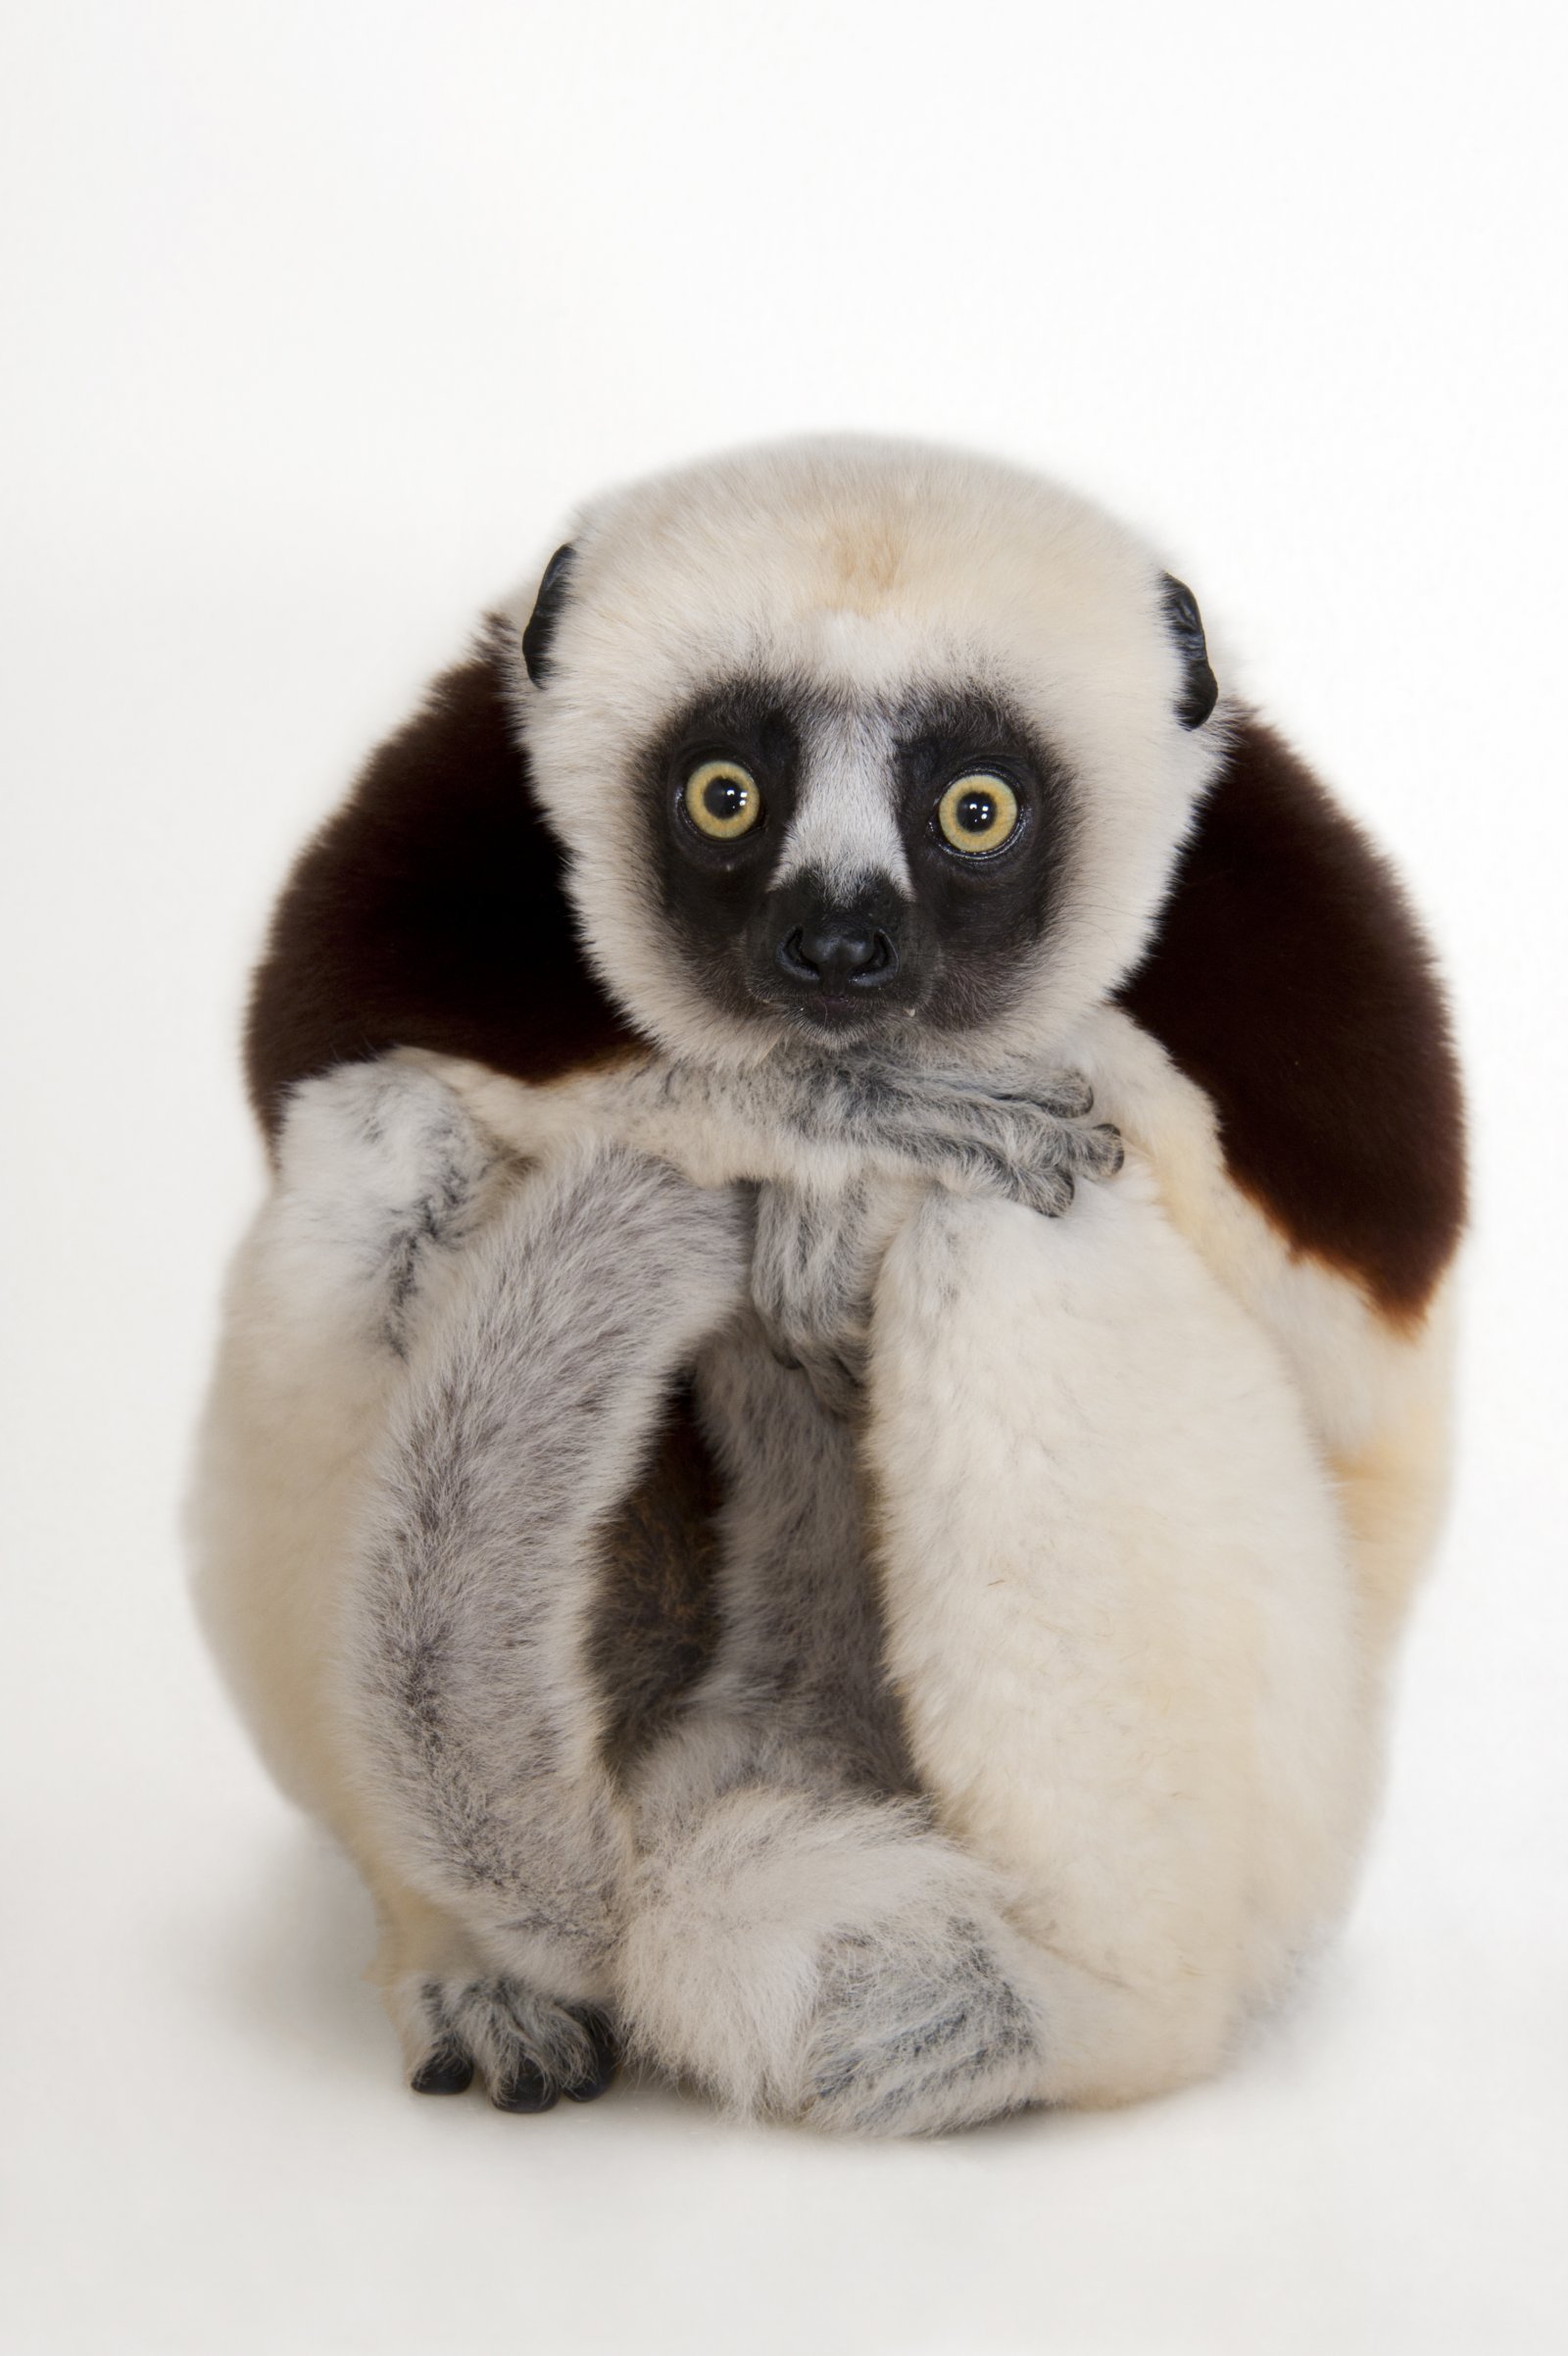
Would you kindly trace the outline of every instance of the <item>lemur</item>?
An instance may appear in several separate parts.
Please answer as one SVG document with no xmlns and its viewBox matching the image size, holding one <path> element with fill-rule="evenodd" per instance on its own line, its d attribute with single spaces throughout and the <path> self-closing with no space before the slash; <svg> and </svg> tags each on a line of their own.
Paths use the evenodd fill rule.
<svg viewBox="0 0 1568 2356">
<path fill-rule="evenodd" d="M 1344 1910 L 1376 1785 L 1387 1660 L 1439 1518 L 1445 1480 L 1453 1261 L 1465 1211 L 1461 1100 L 1446 1013 L 1422 936 L 1390 868 L 1283 741 L 1218 685 L 1196 599 L 1139 540 L 1084 500 L 1010 466 L 912 445 L 828 438 L 716 459 L 601 499 L 380 751 L 293 870 L 254 988 L 247 1056 L 271 1185 L 232 1275 L 193 1510 L 205 1624 L 277 1778 L 347 1845 L 375 1898 L 379 1981 L 416 2089 L 485 2088 L 515 2112 L 601 2092 L 620 2051 L 743 2112 L 874 2134 L 944 2130 L 1030 2104 L 1118 2104 L 1208 2074 Z"/>
</svg>

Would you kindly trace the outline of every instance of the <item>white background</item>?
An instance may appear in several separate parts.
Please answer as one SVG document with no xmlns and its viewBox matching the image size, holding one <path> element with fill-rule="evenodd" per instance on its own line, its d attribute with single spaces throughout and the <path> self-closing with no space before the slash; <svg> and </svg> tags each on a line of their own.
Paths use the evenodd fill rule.
<svg viewBox="0 0 1568 2356">
<path fill-rule="evenodd" d="M 6 292 L 4 669 L 8 1472 L 3 2280 L 7 2353 L 493 2350 L 1343 2352 L 1539 2351 L 1568 2343 L 1563 1475 L 1564 358 L 1561 10 L 1531 6 L 876 5 L 342 0 L 12 0 L 0 89 Z M 1027 2119 L 935 2146 L 835 2147 L 788 2131 L 738 2130 L 652 2089 L 534 2121 L 408 2097 L 362 1968 L 370 1928 L 353 1878 L 271 1794 L 229 1717 L 188 1624 L 175 1525 L 222 1260 L 260 1186 L 234 1055 L 244 978 L 287 857 L 484 601 L 549 551 L 570 501 L 604 482 L 724 441 L 843 423 L 959 439 L 1054 468 L 1153 529 L 1244 663 L 1241 678 L 1398 853 L 1452 973 L 1473 1088 L 1478 1177 L 1460 1483 L 1448 1542 L 1407 1651 L 1391 1791 L 1358 1913 L 1318 1987 L 1226 2082 L 1125 2116 Z"/>
</svg>

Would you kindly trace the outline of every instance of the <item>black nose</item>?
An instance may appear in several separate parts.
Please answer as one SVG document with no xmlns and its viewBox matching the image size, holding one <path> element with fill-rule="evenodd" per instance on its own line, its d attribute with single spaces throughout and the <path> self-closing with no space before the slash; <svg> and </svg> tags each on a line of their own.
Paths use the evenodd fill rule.
<svg viewBox="0 0 1568 2356">
<path fill-rule="evenodd" d="M 857 915 L 826 915 L 807 925 L 793 927 L 780 942 L 776 954 L 778 965 L 791 980 L 803 984 L 818 983 L 831 992 L 853 985 L 859 989 L 875 988 L 892 979 L 898 969 L 898 954 L 887 932 Z"/>
</svg>

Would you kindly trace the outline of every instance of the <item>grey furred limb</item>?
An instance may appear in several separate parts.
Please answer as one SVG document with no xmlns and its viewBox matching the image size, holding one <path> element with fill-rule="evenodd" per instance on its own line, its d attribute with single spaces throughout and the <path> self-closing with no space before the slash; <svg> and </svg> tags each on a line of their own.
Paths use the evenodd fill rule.
<svg viewBox="0 0 1568 2356">
<path fill-rule="evenodd" d="M 869 1169 L 887 1177 L 921 1175 L 959 1193 L 1002 1194 L 1047 1215 L 1057 1215 L 1069 1206 L 1077 1175 L 1103 1177 L 1121 1165 L 1121 1144 L 1113 1128 L 1087 1123 L 1093 1092 L 1076 1074 L 1038 1078 L 1021 1094 L 983 1075 L 924 1071 L 889 1058 L 851 1055 L 837 1062 L 783 1048 L 754 1067 L 726 1071 L 678 1061 L 656 1061 L 590 1084 L 594 1104 L 627 1141 L 666 1155 L 700 1179 L 813 1177 L 842 1183 Z"/>
<path fill-rule="evenodd" d="M 890 1056 L 848 1052 L 836 1061 L 786 1043 L 750 1064 L 720 1067 L 646 1054 L 550 1087 L 530 1088 L 474 1063 L 408 1050 L 402 1057 L 441 1076 L 493 1133 L 518 1151 L 534 1154 L 587 1135 L 663 1158 L 700 1185 L 778 1181 L 841 1187 L 861 1176 L 925 1179 L 960 1193 L 1004 1196 L 1051 1216 L 1068 1208 L 1077 1176 L 1104 1177 L 1120 1165 L 1121 1147 L 1114 1129 L 1090 1122 L 1092 1091 L 1076 1074 L 928 1072 Z"/>
<path fill-rule="evenodd" d="M 616 1928 L 616 1886 L 627 1855 L 624 1822 L 600 1755 L 601 1710 L 584 1658 L 600 1523 L 628 1487 L 676 1373 L 745 1296 L 747 1206 L 622 1150 L 588 1146 L 525 1176 L 469 1252 L 461 1283 L 411 1344 L 407 1372 L 375 1468 L 348 1633 L 346 1667 L 369 1801 L 411 1885 L 455 1912 L 497 1963 L 563 1996 L 593 1997 L 605 1988 Z"/>
</svg>

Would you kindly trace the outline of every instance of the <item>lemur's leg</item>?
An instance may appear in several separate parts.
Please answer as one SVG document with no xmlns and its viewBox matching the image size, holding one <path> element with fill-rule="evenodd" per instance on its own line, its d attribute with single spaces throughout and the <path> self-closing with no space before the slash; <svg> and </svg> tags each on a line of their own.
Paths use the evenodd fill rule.
<svg viewBox="0 0 1568 2356">
<path fill-rule="evenodd" d="M 456 1918 L 507 1982 L 575 2005 L 610 1997 L 630 1830 L 606 1762 L 607 1706 L 592 1666 L 603 1528 L 634 1482 L 681 1367 L 741 1299 L 748 1244 L 743 1204 L 612 1147 L 559 1155 L 506 1200 L 412 1349 L 406 1382 L 393 1402 L 350 1582 L 339 1671 L 368 1814 L 408 1885 Z"/>
<path fill-rule="evenodd" d="M 631 1156 L 601 1149 L 527 1174 L 506 1160 L 436 1080 L 398 1063 L 341 1071 L 301 1091 L 284 1133 L 278 1187 L 242 1255 L 208 1429 L 197 1519 L 207 1621 L 283 1782 L 333 1825 L 367 1874 L 383 1925 L 377 1973 L 417 2085 L 454 2086 L 476 2061 L 498 2099 L 519 2109 L 602 2084 L 607 2056 L 592 1999 L 604 1981 L 610 1890 L 622 1830 L 596 1753 L 596 1700 L 577 1649 L 592 1581 L 594 1518 L 623 1488 L 675 1368 L 741 1287 L 745 1253 L 740 1207 Z"/>
<path fill-rule="evenodd" d="M 946 1829 L 1015 1881 L 1014 1916 L 1047 1964 L 1041 2099 L 1116 2102 L 1180 2083 L 1211 2068 L 1251 2003 L 1269 1994 L 1344 1899 L 1365 1815 L 1376 1723 L 1358 1659 L 1352 1584 L 1330 1483 L 1276 1348 L 1175 1233 L 1136 1165 L 1111 1188 L 1082 1188 L 1070 1216 L 1045 1221 L 1004 1203 L 963 1203 L 934 1191 L 887 1252 L 873 1307 L 868 1436 L 890 1648 L 914 1759 Z"/>
<path fill-rule="evenodd" d="M 741 2110 L 772 2111 L 840 2129 L 887 2133 L 938 2130 L 992 2116 L 1030 2098 L 1042 2071 L 1035 1957 L 1004 1916 L 1001 1878 L 934 1832 L 915 1787 L 885 1663 L 882 1620 L 866 1551 L 866 1499 L 851 1427 L 823 1410 L 803 1374 L 780 1367 L 755 1324 L 730 1327 L 699 1359 L 697 1398 L 726 1479 L 720 1654 L 681 1723 L 642 1764 L 632 1783 L 643 1859 L 622 1951 L 620 1994 L 632 2047 Z M 828 1302 L 812 1325 L 832 1323 Z"/>
</svg>

